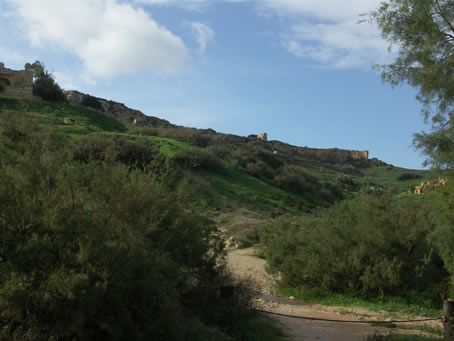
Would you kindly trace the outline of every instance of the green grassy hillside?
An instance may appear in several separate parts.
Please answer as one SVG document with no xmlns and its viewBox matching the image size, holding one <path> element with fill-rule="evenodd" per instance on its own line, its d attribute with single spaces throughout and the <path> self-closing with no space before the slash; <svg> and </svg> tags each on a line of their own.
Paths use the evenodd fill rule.
<svg viewBox="0 0 454 341">
<path fill-rule="evenodd" d="M 378 162 L 352 160 L 336 150 L 318 150 L 291 146 L 278 141 L 265 142 L 256 139 L 217 133 L 211 130 L 201 130 L 186 128 L 129 127 L 95 110 L 62 103 L 53 103 L 0 98 L 0 114 L 12 113 L 23 114 L 36 118 L 43 124 L 52 126 L 60 133 L 70 138 L 93 134 L 104 136 L 118 135 L 131 140 L 146 139 L 159 148 L 160 152 L 169 162 L 178 179 L 186 179 L 190 199 L 198 206 L 205 208 L 209 214 L 217 219 L 219 223 L 238 221 L 240 225 L 252 217 L 255 221 L 284 214 L 299 215 L 331 205 L 335 202 L 353 196 L 362 191 L 390 191 L 396 193 L 407 191 L 410 186 L 418 183 L 425 179 L 439 177 L 439 173 L 435 171 L 405 169 L 391 166 Z"/>
</svg>

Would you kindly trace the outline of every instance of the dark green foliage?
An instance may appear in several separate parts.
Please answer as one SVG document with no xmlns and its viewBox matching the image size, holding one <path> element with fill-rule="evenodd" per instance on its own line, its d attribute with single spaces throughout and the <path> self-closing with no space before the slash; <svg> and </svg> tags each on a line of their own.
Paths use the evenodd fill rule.
<svg viewBox="0 0 454 341">
<path fill-rule="evenodd" d="M 46 73 L 44 64 L 39 61 L 35 61 L 33 64 L 27 63 L 24 66 L 24 70 L 29 71 L 33 71 L 33 74 L 34 78 L 37 78 L 42 76 Z"/>
<path fill-rule="evenodd" d="M 317 178 L 310 174 L 300 167 L 294 166 L 288 166 L 283 168 L 282 168 L 280 172 L 275 176 L 274 181 L 277 186 L 288 191 L 301 194 L 313 191 L 314 187 L 317 183 Z"/>
<path fill-rule="evenodd" d="M 53 78 L 51 74 L 45 71 L 45 73 L 35 79 L 33 86 L 33 95 L 40 96 L 43 100 L 53 102 L 58 102 L 64 100 L 64 96 L 63 91 Z"/>
<path fill-rule="evenodd" d="M 145 138 L 137 139 L 132 141 L 120 136 L 85 136 L 74 141 L 73 152 L 73 158 L 75 161 L 87 163 L 91 161 L 101 161 L 111 163 L 121 163 L 133 168 L 137 168 L 143 170 L 148 170 L 153 169 L 155 174 L 161 168 L 165 168 L 166 158 L 160 153 L 158 148 Z"/>
<path fill-rule="evenodd" d="M 453 247 L 454 243 L 454 185 L 451 180 L 448 188 L 435 192 L 434 194 L 437 198 L 437 203 L 441 208 L 441 214 L 437 215 L 437 222 L 440 227 L 430 235 L 431 242 L 435 245 L 443 260 L 446 268 L 451 275 L 451 286 L 450 297 L 454 297 L 454 251 Z"/>
<path fill-rule="evenodd" d="M 4 85 L 0 84 L 0 93 L 4 91 L 5 87 L 4 89 Z"/>
<path fill-rule="evenodd" d="M 90 107 L 97 110 L 102 111 L 104 111 L 103 107 L 101 103 L 98 98 L 95 97 L 88 94 L 83 98 L 83 99 L 81 103 L 83 106 Z"/>
<path fill-rule="evenodd" d="M 385 295 L 407 296 L 414 292 L 427 292 L 430 300 L 437 301 L 447 293 L 447 275 L 440 256 L 427 238 L 437 227 L 434 217 L 435 208 L 431 201 L 421 197 L 410 197 L 395 200 L 385 195 L 378 197 L 369 197 L 364 195 L 356 199 L 335 205 L 325 217 L 280 218 L 263 231 L 262 242 L 270 270 L 281 274 L 284 285 L 359 295 L 378 297 Z"/>
<path fill-rule="evenodd" d="M 46 70 L 44 64 L 39 61 L 35 61 L 33 64 L 27 63 L 24 65 L 25 70 L 29 70 L 33 71 L 34 78 L 33 91 L 33 95 L 40 96 L 42 100 L 53 102 L 59 102 L 64 101 L 64 95 L 63 91 L 60 87 L 55 81 L 51 73 Z"/>
<path fill-rule="evenodd" d="M 453 79 L 454 51 L 454 29 L 453 25 L 454 7 L 451 0 L 389 0 L 383 2 L 378 10 L 370 14 L 370 21 L 376 23 L 381 30 L 384 38 L 399 47 L 399 55 L 393 63 L 382 67 L 382 78 L 395 86 L 401 83 L 407 82 L 418 90 L 418 98 L 424 106 L 423 111 L 426 119 L 431 118 L 432 128 L 429 133 L 423 132 L 415 135 L 414 144 L 428 157 L 427 164 L 450 168 L 454 166 L 453 112 L 454 106 L 454 83 Z"/>
<path fill-rule="evenodd" d="M 411 173 L 403 173 L 397 177 L 397 180 L 402 181 L 411 180 L 420 179 L 423 177 L 417 174 Z"/>
<path fill-rule="evenodd" d="M 98 138 L 81 139 L 74 144 L 22 116 L 7 117 L 3 115 L 0 121 L 0 225 L 0 340 L 203 340 L 210 334 L 221 340 L 221 332 L 210 333 L 205 324 L 224 325 L 226 331 L 234 333 L 232 318 L 213 308 L 221 304 L 216 290 L 222 278 L 218 275 L 222 245 L 211 222 L 192 210 L 173 192 L 163 184 L 156 181 L 153 172 L 146 167 L 155 160 L 154 149 L 144 142 L 130 142 L 119 139 L 108 139 L 105 144 Z M 151 152 L 151 158 L 142 154 Z"/>
<path fill-rule="evenodd" d="M 193 169 L 201 169 L 216 172 L 222 172 L 224 168 L 221 161 L 213 154 L 205 150 L 192 148 L 182 148 L 176 153 L 174 158 L 177 163 L 181 164 L 184 168 Z"/>
</svg>

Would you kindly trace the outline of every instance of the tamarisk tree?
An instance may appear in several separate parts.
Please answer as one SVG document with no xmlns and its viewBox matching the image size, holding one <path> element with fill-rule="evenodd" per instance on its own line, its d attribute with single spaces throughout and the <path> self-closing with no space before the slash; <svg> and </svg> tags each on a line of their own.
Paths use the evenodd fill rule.
<svg viewBox="0 0 454 341">
<path fill-rule="evenodd" d="M 406 82 L 418 90 L 418 99 L 423 105 L 423 111 L 426 121 L 431 122 L 431 130 L 427 132 L 422 132 L 414 134 L 414 145 L 428 157 L 424 164 L 442 168 L 452 168 L 454 164 L 454 0 L 389 0 L 382 3 L 380 7 L 369 15 L 369 20 L 378 25 L 384 38 L 388 40 L 391 44 L 399 47 L 398 55 L 392 64 L 380 66 L 383 79 L 394 86 Z"/>
</svg>

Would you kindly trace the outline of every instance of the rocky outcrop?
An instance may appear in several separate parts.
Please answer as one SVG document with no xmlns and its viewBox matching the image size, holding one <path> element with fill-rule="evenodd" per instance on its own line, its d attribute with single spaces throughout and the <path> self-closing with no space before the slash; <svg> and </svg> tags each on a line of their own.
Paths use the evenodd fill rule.
<svg viewBox="0 0 454 341">
<path fill-rule="evenodd" d="M 102 106 L 102 112 L 108 116 L 122 122 L 144 126 L 161 127 L 176 127 L 166 120 L 151 116 L 146 115 L 140 111 L 129 108 L 123 104 L 101 98 L 96 98 Z M 68 103 L 74 105 L 83 106 L 84 100 L 89 95 L 76 91 L 65 91 L 65 97 Z"/>
<path fill-rule="evenodd" d="M 434 180 L 423 181 L 420 186 L 415 186 L 414 193 L 418 195 L 425 193 L 430 192 L 438 188 L 448 187 L 448 178 L 446 177 L 439 177 L 438 181 Z"/>
</svg>

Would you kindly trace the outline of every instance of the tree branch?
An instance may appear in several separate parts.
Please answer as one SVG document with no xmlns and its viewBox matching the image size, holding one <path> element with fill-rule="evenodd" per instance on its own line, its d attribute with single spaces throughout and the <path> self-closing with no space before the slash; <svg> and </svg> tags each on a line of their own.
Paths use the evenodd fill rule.
<svg viewBox="0 0 454 341">
<path fill-rule="evenodd" d="M 451 23 L 446 17 L 443 13 L 442 10 L 441 6 L 439 2 L 439 0 L 435 0 L 436 5 L 438 9 L 439 13 L 438 13 L 448 26 L 451 30 L 453 34 L 454 32 L 454 27 Z"/>
</svg>

